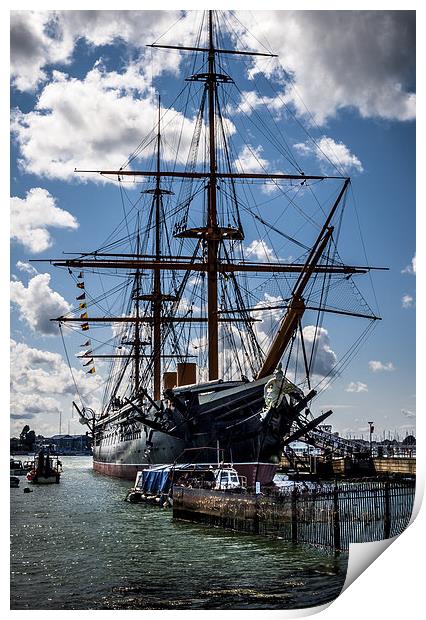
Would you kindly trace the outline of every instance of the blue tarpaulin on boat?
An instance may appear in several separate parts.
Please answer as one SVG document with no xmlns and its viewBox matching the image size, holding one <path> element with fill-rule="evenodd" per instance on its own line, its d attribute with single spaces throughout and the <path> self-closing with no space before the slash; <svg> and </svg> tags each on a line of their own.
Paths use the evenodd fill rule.
<svg viewBox="0 0 426 620">
<path fill-rule="evenodd" d="M 150 493 L 159 493 L 166 492 L 168 489 L 170 481 L 169 480 L 169 469 L 165 470 L 151 470 L 147 469 L 142 472 L 142 476 L 141 487 L 143 491 Z"/>
</svg>

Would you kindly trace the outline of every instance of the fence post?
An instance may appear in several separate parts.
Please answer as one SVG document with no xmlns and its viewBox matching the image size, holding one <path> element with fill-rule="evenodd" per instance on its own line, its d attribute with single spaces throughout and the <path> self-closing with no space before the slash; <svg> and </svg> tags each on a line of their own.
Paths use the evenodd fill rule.
<svg viewBox="0 0 426 620">
<path fill-rule="evenodd" d="M 254 504 L 253 528 L 253 532 L 256 534 L 260 534 L 260 527 L 259 506 L 259 495 L 255 495 Z"/>
<path fill-rule="evenodd" d="M 292 520 L 291 523 L 291 535 L 292 543 L 297 543 L 298 534 L 297 529 L 297 488 L 295 485 L 292 490 L 291 497 Z"/>
<path fill-rule="evenodd" d="M 384 485 L 384 539 L 389 539 L 390 537 L 391 522 L 390 505 L 390 484 L 387 480 Z"/>
<path fill-rule="evenodd" d="M 338 487 L 336 482 L 333 491 L 333 528 L 334 550 L 336 551 L 341 549 L 340 528 L 339 502 L 339 492 Z"/>
</svg>

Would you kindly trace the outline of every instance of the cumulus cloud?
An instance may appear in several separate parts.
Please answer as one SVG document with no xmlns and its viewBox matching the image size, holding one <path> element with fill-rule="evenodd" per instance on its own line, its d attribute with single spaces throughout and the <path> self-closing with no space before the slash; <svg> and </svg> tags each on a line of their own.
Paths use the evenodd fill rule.
<svg viewBox="0 0 426 620">
<path fill-rule="evenodd" d="M 248 245 L 245 251 L 245 258 L 251 260 L 254 258 L 259 260 L 263 262 L 271 262 L 274 258 L 274 253 L 271 247 L 269 247 L 265 241 L 255 239 Z"/>
<path fill-rule="evenodd" d="M 118 169 L 127 159 L 129 153 L 133 152 L 139 137 L 150 134 L 157 115 L 157 104 L 150 89 L 146 91 L 146 83 L 141 79 L 139 86 L 145 94 L 135 92 L 135 68 L 129 68 L 122 74 L 108 73 L 102 65 L 97 65 L 81 80 L 56 71 L 51 82 L 44 87 L 33 110 L 27 113 L 15 109 L 12 120 L 12 130 L 21 154 L 20 164 L 28 172 L 41 176 L 66 180 L 77 178 L 73 169 Z M 162 109 L 162 118 L 164 142 L 163 158 L 174 162 L 176 154 L 169 145 L 174 144 L 177 137 L 181 138 L 180 163 L 185 163 L 192 137 L 194 125 L 192 120 L 173 110 Z M 144 156 L 152 155 L 153 143 L 144 152 Z M 91 179 L 100 180 L 99 175 L 93 175 Z M 228 123 L 228 129 L 233 131 L 232 123 Z"/>
<path fill-rule="evenodd" d="M 48 414 L 58 414 L 66 402 L 69 408 L 72 399 L 77 397 L 76 390 L 68 365 L 60 354 L 49 351 L 33 348 L 24 343 L 11 340 L 10 347 L 11 373 L 11 417 L 16 420 L 37 418 L 37 429 L 41 424 L 49 426 Z M 83 370 L 74 368 L 73 371 L 80 395 L 86 400 L 88 405 L 95 405 L 97 401 L 97 395 L 102 383 L 101 377 L 97 375 L 87 375 Z"/>
<path fill-rule="evenodd" d="M 301 155 L 313 155 L 324 165 L 332 163 L 348 172 L 351 170 L 355 170 L 359 172 L 363 172 L 363 167 L 361 161 L 350 150 L 344 143 L 335 141 L 331 138 L 324 135 L 315 143 L 311 142 L 298 143 L 293 146 Z"/>
<path fill-rule="evenodd" d="M 238 35 L 249 48 L 265 51 L 257 41 L 266 41 L 263 33 L 267 33 L 269 47 L 278 54 L 280 63 L 287 73 L 279 69 L 278 63 L 274 66 L 269 59 L 256 59 L 251 71 L 251 75 L 257 72 L 272 73 L 283 85 L 282 101 L 293 106 L 299 115 L 306 115 L 307 109 L 311 112 L 316 123 L 321 124 L 335 116 L 341 108 L 356 108 L 362 117 L 376 117 L 406 121 L 415 119 L 415 96 L 413 89 L 415 74 L 415 11 L 286 11 L 273 11 L 239 12 L 239 19 L 248 27 L 250 34 L 241 28 Z M 288 73 L 292 77 L 294 88 L 288 83 Z"/>
<path fill-rule="evenodd" d="M 122 40 L 136 48 L 143 48 L 145 43 L 157 39 L 181 14 L 177 11 L 93 11 L 11 11 L 11 69 L 13 86 L 22 91 L 31 91 L 48 78 L 47 67 L 56 64 L 66 65 L 70 63 L 77 40 L 84 39 L 90 46 L 101 46 Z M 173 29 L 176 40 L 182 41 L 192 33 L 191 26 L 193 21 L 189 15 L 183 15 L 181 22 Z M 176 69 L 180 58 L 179 54 L 168 54 L 166 63 L 158 64 L 158 70 L 164 70 L 167 64 L 169 69 Z"/>
<path fill-rule="evenodd" d="M 401 303 L 403 308 L 406 309 L 413 307 L 414 301 L 414 297 L 408 294 L 404 294 L 402 298 L 401 299 Z"/>
<path fill-rule="evenodd" d="M 346 388 L 346 392 L 353 392 L 357 393 L 364 392 L 368 392 L 368 388 L 367 384 L 358 381 L 354 382 L 350 382 Z"/>
<path fill-rule="evenodd" d="M 262 146 L 254 147 L 250 145 L 244 145 L 239 153 L 237 158 L 234 163 L 244 172 L 262 173 L 267 171 L 269 167 L 269 162 L 261 156 L 263 151 Z"/>
<path fill-rule="evenodd" d="M 315 347 L 311 371 L 311 375 L 321 378 L 332 375 L 337 362 L 337 356 L 332 348 L 328 330 L 322 327 L 317 327 L 314 325 L 308 325 L 303 328 L 303 335 L 306 353 L 309 361 L 313 347 Z M 283 309 L 277 308 L 272 310 L 266 309 L 270 306 L 285 305 L 285 300 L 279 296 L 275 296 L 265 293 L 264 299 L 255 305 L 258 310 L 251 311 L 250 315 L 259 320 L 255 322 L 253 328 L 258 341 L 265 354 L 268 349 L 272 338 L 272 335 L 276 333 L 277 328 L 283 316 Z M 300 334 L 297 334 L 297 343 L 293 348 L 293 353 L 297 351 L 301 352 Z M 295 370 L 296 362 L 295 356 L 291 356 L 289 366 L 290 369 Z M 303 362 L 299 358 L 298 369 L 304 374 Z"/>
<path fill-rule="evenodd" d="M 312 348 L 315 345 L 315 351 L 313 365 L 311 374 L 321 377 L 325 377 L 333 373 L 333 370 L 337 363 L 337 358 L 336 353 L 332 350 L 328 330 L 324 328 L 311 325 L 303 327 L 303 335 L 305 343 L 307 358 L 310 359 Z"/>
<path fill-rule="evenodd" d="M 369 361 L 369 367 L 371 371 L 376 372 L 380 372 L 387 371 L 385 372 L 394 371 L 395 369 L 395 365 L 391 362 L 384 363 L 380 361 L 371 360 L 373 361 Z"/>
<path fill-rule="evenodd" d="M 266 105 L 270 109 L 275 110 L 279 110 L 282 104 L 278 98 L 262 96 L 256 91 L 245 90 L 241 92 L 240 100 L 236 106 L 231 110 L 235 113 L 241 112 L 245 114 L 249 115 L 258 109 Z"/>
<path fill-rule="evenodd" d="M 401 273 L 406 273 L 414 275 L 416 275 L 416 254 L 415 254 L 412 259 L 410 264 L 408 264 L 405 268 L 401 270 Z"/>
<path fill-rule="evenodd" d="M 288 73 L 273 67 L 270 60 L 257 59 L 250 74 L 260 71 L 274 75 L 282 84 L 284 101 L 293 105 L 300 115 L 306 115 L 305 103 L 317 122 L 322 123 L 345 107 L 356 108 L 362 116 L 402 120 L 412 120 L 415 114 L 415 95 L 413 91 L 415 64 L 415 11 L 274 11 L 238 12 L 238 16 L 252 34 L 243 29 L 234 21 L 232 35 L 238 36 L 243 44 L 252 49 L 265 50 L 257 41 L 264 41 L 264 32 L 268 34 L 268 45 L 279 54 L 281 64 Z M 13 84 L 20 90 L 33 90 L 48 77 L 47 68 L 55 64 L 65 65 L 71 61 L 76 42 L 82 40 L 93 47 L 123 41 L 135 49 L 142 50 L 146 42 L 154 41 L 163 33 L 162 43 L 193 43 L 197 22 L 195 12 L 154 11 L 11 11 L 11 63 Z M 163 56 L 157 52 L 154 58 L 154 71 L 177 70 L 181 56 L 177 52 Z M 285 87 L 287 74 L 292 76 L 295 88 Z M 165 33 L 179 16 L 183 17 L 169 32 Z M 282 107 L 283 103 L 272 99 L 271 106 Z M 257 106 L 256 96 L 252 95 L 252 108 Z"/>
<path fill-rule="evenodd" d="M 11 237 L 20 243 L 27 249 L 35 253 L 41 252 L 52 246 L 52 240 L 48 228 L 54 227 L 59 228 L 66 228 L 75 230 L 78 226 L 77 220 L 68 212 L 57 207 L 55 199 L 47 190 L 40 188 L 32 188 L 27 193 L 25 198 L 11 197 Z"/>
<path fill-rule="evenodd" d="M 26 262 L 18 260 L 16 264 L 16 268 L 20 271 L 26 273 L 30 275 L 35 275 L 38 273 L 36 269 L 30 264 Z"/>
<path fill-rule="evenodd" d="M 57 323 L 49 319 L 61 316 L 70 311 L 71 307 L 69 303 L 58 293 L 49 286 L 51 277 L 47 272 L 43 274 L 39 274 L 30 279 L 27 288 L 21 281 L 12 281 L 10 284 L 10 290 L 11 302 L 19 308 L 19 317 L 23 321 L 35 332 L 40 334 L 49 336 L 58 334 L 58 328 Z"/>
<path fill-rule="evenodd" d="M 233 161 L 236 169 L 244 173 L 280 173 L 280 171 L 272 169 L 269 161 L 262 156 L 263 148 L 261 145 L 257 146 L 257 147 L 247 144 L 241 148 L 237 158 Z M 277 186 L 275 181 L 271 180 L 267 180 L 260 185 L 263 192 L 268 193 L 276 189 Z"/>
<path fill-rule="evenodd" d="M 416 413 L 405 409 L 401 409 L 401 414 L 406 417 L 409 418 L 414 418 L 416 417 Z"/>
</svg>

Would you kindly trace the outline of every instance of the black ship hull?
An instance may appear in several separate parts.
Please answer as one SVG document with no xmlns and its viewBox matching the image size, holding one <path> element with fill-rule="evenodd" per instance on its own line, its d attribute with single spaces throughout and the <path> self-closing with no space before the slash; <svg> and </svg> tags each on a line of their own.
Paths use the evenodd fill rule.
<svg viewBox="0 0 426 620">
<path fill-rule="evenodd" d="M 150 466 L 186 462 L 214 464 L 219 460 L 233 464 L 240 474 L 246 476 L 248 485 L 253 486 L 257 480 L 263 484 L 271 484 L 281 457 L 284 438 L 305 404 L 300 400 L 296 405 L 290 404 L 292 399 L 283 398 L 281 403 L 276 407 L 265 410 L 264 390 L 268 378 L 257 381 L 226 383 L 218 382 L 214 385 L 192 386 L 170 390 L 168 394 L 170 408 L 155 411 L 156 415 L 144 415 L 143 408 L 131 402 L 104 421 L 99 423 L 95 431 L 95 442 L 93 450 L 93 468 L 99 473 L 134 480 L 137 471 Z"/>
</svg>

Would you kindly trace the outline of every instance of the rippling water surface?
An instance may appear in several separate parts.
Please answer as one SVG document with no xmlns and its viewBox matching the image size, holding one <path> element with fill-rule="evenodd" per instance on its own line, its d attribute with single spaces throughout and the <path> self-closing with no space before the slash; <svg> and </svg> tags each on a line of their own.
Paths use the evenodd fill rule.
<svg viewBox="0 0 426 620">
<path fill-rule="evenodd" d="M 323 604 L 337 597 L 345 581 L 347 556 L 336 557 L 307 547 L 294 547 L 288 543 L 186 523 L 172 521 L 171 511 L 151 506 L 130 504 L 123 501 L 131 482 L 107 478 L 92 472 L 90 457 L 62 457 L 64 471 L 59 485 L 38 486 L 29 484 L 21 477 L 20 488 L 11 489 L 11 605 L 12 609 L 272 609 L 291 609 Z M 32 493 L 25 494 L 22 489 L 31 485 Z"/>
</svg>

